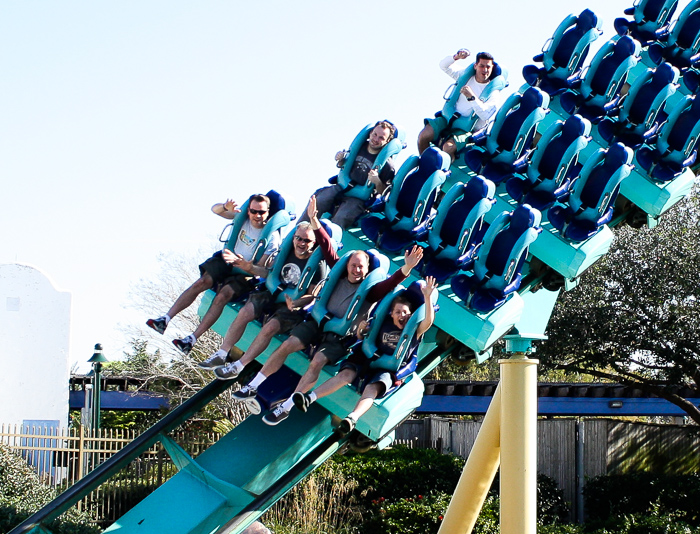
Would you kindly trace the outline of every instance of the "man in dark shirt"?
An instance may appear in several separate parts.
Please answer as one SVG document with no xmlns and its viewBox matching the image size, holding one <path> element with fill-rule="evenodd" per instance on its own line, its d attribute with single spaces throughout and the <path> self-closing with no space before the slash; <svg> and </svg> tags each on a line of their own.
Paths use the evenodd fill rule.
<svg viewBox="0 0 700 534">
<path fill-rule="evenodd" d="M 394 177 L 395 171 L 391 157 L 379 171 L 373 168 L 377 156 L 388 142 L 392 140 L 396 133 L 394 125 L 387 121 L 379 121 L 374 126 L 367 141 L 362 147 L 354 161 L 349 174 L 352 183 L 356 185 L 365 185 L 368 179 L 374 184 L 376 193 L 381 194 Z M 353 225 L 357 219 L 366 209 L 365 202 L 361 199 L 343 195 L 343 188 L 337 184 L 320 188 L 314 193 L 319 213 L 332 213 L 331 221 L 345 229 Z M 339 151 L 335 157 L 339 167 L 343 167 L 347 155 L 347 151 Z M 309 220 L 307 216 L 303 215 L 299 221 Z"/>
</svg>

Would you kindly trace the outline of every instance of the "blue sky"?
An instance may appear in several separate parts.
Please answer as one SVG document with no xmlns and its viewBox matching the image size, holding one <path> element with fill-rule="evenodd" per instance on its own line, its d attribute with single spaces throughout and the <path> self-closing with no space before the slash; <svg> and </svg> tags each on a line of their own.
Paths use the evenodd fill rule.
<svg viewBox="0 0 700 534">
<path fill-rule="evenodd" d="M 490 51 L 510 73 L 510 91 L 522 85 L 521 68 L 537 54 L 565 15 L 590 8 L 604 20 L 602 42 L 614 35 L 612 23 L 631 2 L 594 0 L 473 2 L 375 1 L 336 2 L 130 1 L 110 2 L 5 0 L 0 5 L 0 171 L 3 188 L 0 213 L 0 263 L 29 263 L 47 274 L 59 289 L 73 293 L 71 362 L 86 362 L 95 342 L 102 342 L 108 359 L 118 358 L 125 348 L 124 325 L 141 324 L 146 319 L 127 308 L 129 288 L 141 279 L 157 276 L 159 253 L 189 254 L 214 248 L 224 221 L 210 212 L 211 204 L 276 188 L 292 195 L 301 210 L 310 194 L 334 173 L 334 153 L 347 146 L 365 124 L 387 117 L 406 131 L 408 144 L 403 157 L 416 153 L 415 140 L 423 120 L 442 107 L 442 96 L 451 81 L 438 67 L 438 61 L 462 47 Z"/>
</svg>

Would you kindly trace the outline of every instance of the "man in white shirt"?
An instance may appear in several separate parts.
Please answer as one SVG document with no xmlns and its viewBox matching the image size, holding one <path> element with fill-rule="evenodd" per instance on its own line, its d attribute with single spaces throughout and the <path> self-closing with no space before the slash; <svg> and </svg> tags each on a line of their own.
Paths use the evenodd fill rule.
<svg viewBox="0 0 700 534">
<path fill-rule="evenodd" d="M 278 231 L 273 233 L 261 258 L 255 263 L 253 256 L 263 229 L 269 220 L 270 200 L 266 195 L 252 195 L 249 200 L 247 219 L 243 224 L 237 236 L 233 251 L 226 250 L 216 253 L 199 266 L 201 277 L 184 291 L 164 316 L 146 321 L 147 326 L 163 334 L 170 320 L 193 303 L 198 295 L 213 287 L 216 291 L 216 296 L 196 330 L 185 338 L 173 340 L 173 344 L 185 354 L 189 353 L 197 339 L 213 325 L 220 316 L 224 307 L 232 298 L 246 293 L 255 287 L 259 277 L 266 277 L 270 267 L 269 263 L 279 248 L 282 239 Z M 225 202 L 216 204 L 211 208 L 214 213 L 226 219 L 234 219 L 240 211 L 235 201 L 229 199 Z"/>
<path fill-rule="evenodd" d="M 480 98 L 484 90 L 493 78 L 495 63 L 492 55 L 486 52 L 478 52 L 474 66 L 476 72 L 461 89 L 454 111 L 462 117 L 470 117 L 473 113 L 478 118 L 473 130 L 478 130 L 484 127 L 493 119 L 501 102 L 500 91 L 493 91 L 485 100 Z M 420 154 L 432 144 L 444 139 L 441 149 L 449 154 L 454 162 L 458 151 L 466 146 L 471 132 L 451 127 L 450 121 L 453 117 L 445 117 L 438 113 L 435 118 L 425 120 L 425 126 L 418 136 L 418 149 Z M 452 56 L 448 56 L 440 62 L 440 68 L 457 81 L 466 69 L 454 70 L 451 68 L 456 62 L 467 58 L 470 54 L 468 50 L 462 49 Z"/>
</svg>

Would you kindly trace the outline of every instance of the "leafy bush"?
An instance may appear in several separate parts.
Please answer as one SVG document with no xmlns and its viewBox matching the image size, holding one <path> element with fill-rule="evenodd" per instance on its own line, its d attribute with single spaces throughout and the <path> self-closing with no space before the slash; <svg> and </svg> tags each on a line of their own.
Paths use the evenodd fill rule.
<svg viewBox="0 0 700 534">
<path fill-rule="evenodd" d="M 41 484 L 37 476 L 29 465 L 19 456 L 0 444 L 0 532 L 7 532 L 15 527 L 49 502 L 57 495 L 56 491 Z M 87 514 L 79 512 L 75 509 L 71 509 L 49 525 L 50 529 L 57 534 L 92 534 L 101 530 L 89 524 L 91 519 Z"/>
<path fill-rule="evenodd" d="M 361 491 L 357 494 L 359 501 L 369 505 L 374 500 L 390 496 L 395 499 L 412 498 L 417 495 L 426 495 L 431 492 L 443 492 L 451 494 L 461 474 L 464 462 L 460 457 L 449 455 L 444 455 L 432 449 L 410 449 L 403 446 L 379 451 L 373 451 L 360 455 L 356 454 L 334 457 L 333 461 L 339 465 L 345 476 L 356 480 Z"/>
<path fill-rule="evenodd" d="M 655 514 L 656 517 L 666 517 L 671 515 L 692 526 L 700 526 L 700 475 L 677 475 L 669 476 L 646 473 L 637 473 L 626 475 L 601 476 L 594 478 L 587 482 L 584 488 L 584 496 L 589 519 L 593 522 L 604 522 L 611 518 Z"/>
<path fill-rule="evenodd" d="M 411 534 L 426 534 L 437 533 L 449 503 L 451 496 L 443 492 L 436 492 L 425 496 L 419 494 L 414 497 L 387 500 L 381 498 L 373 502 L 371 509 L 371 516 L 363 522 L 362 532 L 373 532 Z"/>
</svg>

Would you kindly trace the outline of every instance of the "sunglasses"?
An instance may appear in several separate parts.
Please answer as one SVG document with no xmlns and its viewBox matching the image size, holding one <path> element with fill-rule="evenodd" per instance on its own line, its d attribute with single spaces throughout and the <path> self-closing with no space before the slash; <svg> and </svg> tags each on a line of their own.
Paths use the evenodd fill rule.
<svg viewBox="0 0 700 534">
<path fill-rule="evenodd" d="M 254 215 L 263 215 L 269 212 L 267 211 L 269 210 L 257 210 L 250 208 L 248 209 L 249 213 L 250 213 Z"/>
<path fill-rule="evenodd" d="M 314 240 L 305 238 L 295 235 L 294 236 L 294 240 L 295 240 L 304 244 L 308 244 L 314 242 Z"/>
</svg>

